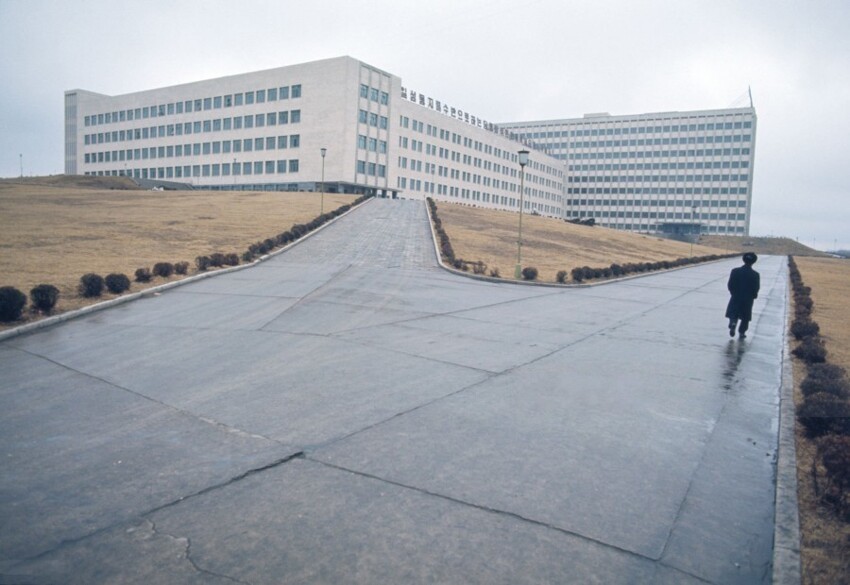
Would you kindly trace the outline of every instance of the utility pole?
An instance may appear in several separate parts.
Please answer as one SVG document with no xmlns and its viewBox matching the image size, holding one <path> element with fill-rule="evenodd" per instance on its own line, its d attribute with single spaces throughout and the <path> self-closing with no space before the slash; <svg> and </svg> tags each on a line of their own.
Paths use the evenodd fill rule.
<svg viewBox="0 0 850 585">
<path fill-rule="evenodd" d="M 20 178 L 23 179 L 23 167 L 22 156 L 23 158 L 22 152 L 20 155 L 19 153 L 20 163 Z"/>
</svg>

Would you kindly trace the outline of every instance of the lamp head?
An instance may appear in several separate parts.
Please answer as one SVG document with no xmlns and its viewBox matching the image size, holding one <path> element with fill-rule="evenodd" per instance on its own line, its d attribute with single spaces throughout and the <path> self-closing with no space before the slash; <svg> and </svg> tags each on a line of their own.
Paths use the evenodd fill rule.
<svg viewBox="0 0 850 585">
<path fill-rule="evenodd" d="M 522 150 L 518 152 L 520 166 L 523 167 L 527 165 L 529 160 L 529 151 L 527 150 Z"/>
<path fill-rule="evenodd" d="M 326 156 L 327 148 L 324 148 L 324 147 L 320 149 L 321 151 L 321 156 L 324 158 Z"/>
</svg>

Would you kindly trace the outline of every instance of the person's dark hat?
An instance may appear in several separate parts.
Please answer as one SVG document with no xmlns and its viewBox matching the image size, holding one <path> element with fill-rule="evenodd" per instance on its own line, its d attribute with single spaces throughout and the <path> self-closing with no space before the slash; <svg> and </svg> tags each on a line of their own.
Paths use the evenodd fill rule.
<svg viewBox="0 0 850 585">
<path fill-rule="evenodd" d="M 758 258 L 756 254 L 752 252 L 748 252 L 743 255 L 743 262 L 748 265 L 753 265 L 751 264 L 757 263 L 756 262 Z"/>
</svg>

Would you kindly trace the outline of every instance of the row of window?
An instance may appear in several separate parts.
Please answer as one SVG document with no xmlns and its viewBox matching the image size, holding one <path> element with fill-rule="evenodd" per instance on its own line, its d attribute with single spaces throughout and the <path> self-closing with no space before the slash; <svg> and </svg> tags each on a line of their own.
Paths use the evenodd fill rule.
<svg viewBox="0 0 850 585">
<path fill-rule="evenodd" d="M 365 84 L 361 84 L 359 94 L 361 98 L 365 98 L 383 105 L 388 105 L 389 99 L 389 94 L 376 88 L 373 88 Z"/>
<path fill-rule="evenodd" d="M 630 151 L 602 152 L 598 151 L 581 153 L 571 152 L 565 154 L 555 155 L 563 160 L 589 160 L 598 159 L 661 158 L 691 157 L 714 156 L 749 156 L 751 152 L 751 148 L 727 148 L 725 149 L 708 149 L 702 150 L 691 149 L 687 150 L 641 151 L 634 152 Z"/>
<path fill-rule="evenodd" d="M 607 218 L 638 219 L 686 220 L 723 221 L 745 221 L 746 215 L 742 213 L 697 213 L 692 216 L 689 212 L 665 212 L 643 211 L 604 211 L 592 212 L 582 211 L 582 217 Z"/>
<path fill-rule="evenodd" d="M 406 129 L 411 128 L 415 132 L 424 133 L 429 136 L 436 137 L 446 141 L 502 159 L 517 163 L 517 154 L 511 151 L 507 151 L 491 145 L 429 124 L 404 116 L 400 116 L 400 126 Z M 528 166 L 531 168 L 553 176 L 561 176 L 563 170 L 531 160 Z M 413 150 L 417 150 L 417 142 L 421 153 L 422 142 L 412 138 Z M 400 136 L 400 146 L 407 148 L 408 137 Z M 455 153 L 454 151 L 440 147 L 441 157 L 443 151 Z M 428 145 L 437 153 L 436 145 Z"/>
<path fill-rule="evenodd" d="M 358 135 L 358 140 L 357 145 L 359 149 L 363 149 L 372 152 L 387 153 L 387 142 L 376 138 L 368 137 L 364 135 Z"/>
<path fill-rule="evenodd" d="M 567 130 L 553 131 L 523 132 L 518 135 L 524 139 L 538 139 L 591 136 L 611 136 L 615 135 L 673 133 L 682 132 L 699 132 L 746 129 L 752 128 L 752 121 L 748 121 L 679 124 L 670 124 L 650 126 L 619 126 L 603 128 L 583 128 Z"/>
<path fill-rule="evenodd" d="M 214 132 L 258 128 L 262 127 L 292 124 L 297 124 L 301 122 L 301 110 L 296 110 L 285 111 L 228 118 L 203 120 L 178 124 L 163 125 L 83 135 L 85 145 L 151 139 Z"/>
<path fill-rule="evenodd" d="M 691 199 L 687 200 L 683 199 L 646 199 L 642 200 L 622 199 L 567 199 L 565 203 L 569 206 L 609 206 L 632 207 L 671 207 L 692 208 L 695 206 L 699 208 L 722 207 L 746 207 L 746 200 L 729 200 L 707 199 L 697 200 Z M 696 193 L 696 195 L 701 195 L 701 193 Z"/>
<path fill-rule="evenodd" d="M 751 142 L 752 138 L 751 134 L 733 134 L 722 136 L 702 136 L 644 139 L 589 141 L 567 142 L 544 144 L 544 148 L 551 149 L 574 149 L 589 148 L 594 149 L 657 146 L 696 144 L 712 144 L 747 143 Z"/>
<path fill-rule="evenodd" d="M 569 165 L 569 172 L 631 171 L 652 170 L 692 170 L 715 169 L 748 169 L 750 165 L 750 161 L 730 161 L 710 161 L 706 162 L 698 161 L 671 163 L 666 162 L 656 163 L 623 163 L 591 164 Z"/>
<path fill-rule="evenodd" d="M 730 182 L 747 181 L 750 176 L 743 174 L 701 174 L 689 175 L 623 175 L 601 176 L 572 176 L 568 177 L 568 183 L 642 183 L 649 182 L 653 183 L 664 182 Z"/>
<path fill-rule="evenodd" d="M 358 118 L 359 123 L 367 124 L 370 126 L 382 129 L 388 129 L 388 118 L 384 116 L 380 116 L 376 113 L 366 111 L 360 108 Z"/>
<path fill-rule="evenodd" d="M 386 177 L 386 165 L 363 161 L 364 160 L 356 160 L 356 173 L 364 175 L 382 177 Z"/>
<path fill-rule="evenodd" d="M 300 148 L 300 135 L 274 136 L 240 140 L 171 145 L 136 149 L 132 149 L 85 153 L 84 158 L 85 163 L 98 163 L 131 160 L 140 160 L 177 157 L 225 154 L 279 149 Z"/>
<path fill-rule="evenodd" d="M 595 194 L 599 195 L 614 194 L 619 194 L 621 195 L 632 194 L 693 195 L 746 195 L 748 191 L 747 187 L 706 187 L 702 188 L 664 187 L 628 188 L 567 188 L 567 194 Z"/>
<path fill-rule="evenodd" d="M 302 94 L 300 84 L 211 97 L 199 98 L 192 100 L 181 101 L 90 115 L 83 118 L 85 126 L 99 125 L 174 115 L 247 105 L 283 100 L 300 98 Z"/>
<path fill-rule="evenodd" d="M 85 175 L 112 175 L 116 176 L 129 175 L 140 178 L 179 179 L 197 177 L 207 177 L 297 173 L 300 165 L 298 159 L 283 160 L 259 161 L 212 164 L 127 169 L 118 171 L 108 171 L 86 172 Z"/>
</svg>

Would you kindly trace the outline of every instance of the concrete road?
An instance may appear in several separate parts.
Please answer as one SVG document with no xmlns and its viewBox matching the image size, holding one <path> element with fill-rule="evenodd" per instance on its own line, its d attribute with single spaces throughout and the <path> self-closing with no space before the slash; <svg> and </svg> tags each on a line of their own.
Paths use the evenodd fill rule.
<svg viewBox="0 0 850 585">
<path fill-rule="evenodd" d="M 786 300 L 785 259 L 761 258 L 762 289 L 748 340 L 730 340 L 724 318 L 727 274 L 737 261 L 720 262 L 590 288 L 568 289 L 480 282 L 437 269 L 422 202 L 377 200 L 357 210 L 305 242 L 255 267 L 208 279 L 0 343 L 0 582 L 53 583 L 769 583 L 773 543 L 778 410 Z"/>
</svg>

